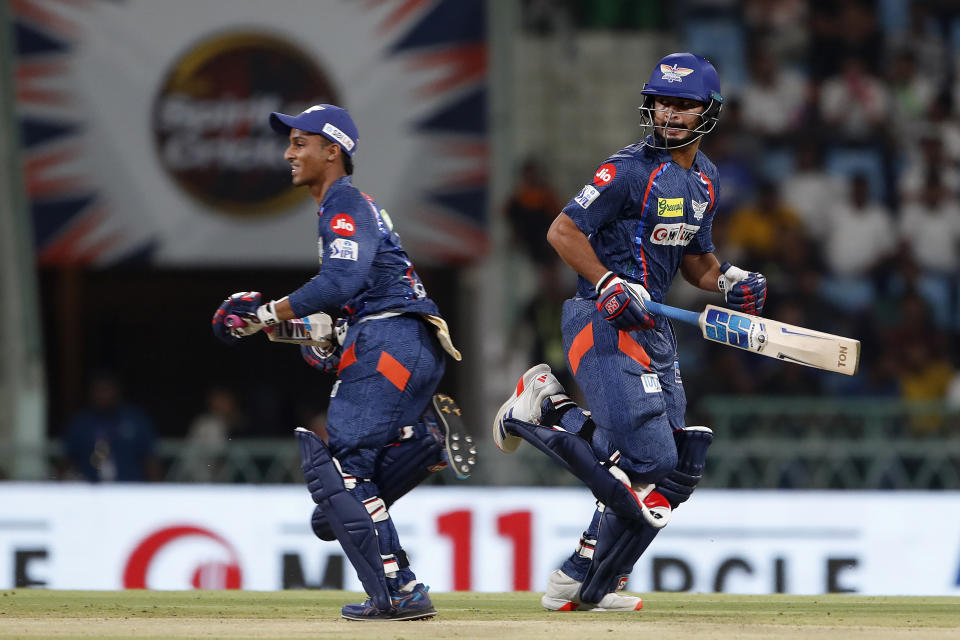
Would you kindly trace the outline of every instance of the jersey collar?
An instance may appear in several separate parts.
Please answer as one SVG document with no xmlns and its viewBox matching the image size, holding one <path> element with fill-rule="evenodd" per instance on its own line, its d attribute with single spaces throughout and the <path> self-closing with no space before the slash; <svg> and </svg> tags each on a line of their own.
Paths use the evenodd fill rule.
<svg viewBox="0 0 960 640">
<path fill-rule="evenodd" d="M 321 204 L 320 210 L 327 206 L 332 199 L 345 190 L 352 187 L 352 177 L 348 175 L 345 175 L 336 180 L 328 189 Z"/>
</svg>

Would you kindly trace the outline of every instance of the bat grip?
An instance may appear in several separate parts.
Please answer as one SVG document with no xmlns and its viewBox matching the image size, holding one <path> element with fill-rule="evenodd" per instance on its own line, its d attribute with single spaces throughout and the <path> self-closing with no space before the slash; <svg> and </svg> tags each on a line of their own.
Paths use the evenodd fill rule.
<svg viewBox="0 0 960 640">
<path fill-rule="evenodd" d="M 662 315 L 675 320 L 696 326 L 699 326 L 699 314 L 695 312 L 677 308 L 650 300 L 644 300 L 643 303 L 648 310 L 656 314 Z"/>
<path fill-rule="evenodd" d="M 234 314 L 230 314 L 225 317 L 223 323 L 228 328 L 240 328 L 245 327 L 247 323 L 243 318 L 238 315 Z"/>
</svg>

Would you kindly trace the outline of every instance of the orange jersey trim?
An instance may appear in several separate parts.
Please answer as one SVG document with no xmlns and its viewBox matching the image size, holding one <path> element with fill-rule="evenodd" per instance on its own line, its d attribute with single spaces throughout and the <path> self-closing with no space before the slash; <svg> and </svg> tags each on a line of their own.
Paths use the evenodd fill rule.
<svg viewBox="0 0 960 640">
<path fill-rule="evenodd" d="M 386 377 L 400 392 L 404 390 L 411 375 L 410 371 L 392 356 L 385 351 L 382 351 L 377 366 L 377 371 Z"/>
<path fill-rule="evenodd" d="M 619 335 L 618 349 L 624 353 L 632 359 L 650 370 L 651 359 L 642 346 L 637 342 L 626 332 L 620 330 Z"/>
<path fill-rule="evenodd" d="M 594 345 L 594 338 L 592 328 L 592 322 L 590 322 L 577 334 L 572 343 L 567 356 L 571 371 L 575 376 L 578 369 L 582 358 Z"/>
</svg>

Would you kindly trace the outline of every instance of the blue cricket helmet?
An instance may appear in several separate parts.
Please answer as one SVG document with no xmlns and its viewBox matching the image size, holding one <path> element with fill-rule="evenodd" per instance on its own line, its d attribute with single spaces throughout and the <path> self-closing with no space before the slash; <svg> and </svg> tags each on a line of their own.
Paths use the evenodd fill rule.
<svg viewBox="0 0 960 640">
<path fill-rule="evenodd" d="M 659 61 L 641 92 L 645 96 L 643 104 L 639 109 L 644 113 L 640 123 L 643 130 L 649 127 L 654 136 L 654 146 L 658 148 L 677 148 L 690 144 L 711 131 L 717 124 L 724 100 L 720 92 L 719 76 L 713 65 L 703 57 L 687 52 L 669 54 Z M 654 100 L 660 96 L 695 100 L 704 104 L 704 111 L 701 117 L 701 124 L 692 131 L 695 135 L 681 144 L 670 146 L 654 125 Z"/>
</svg>

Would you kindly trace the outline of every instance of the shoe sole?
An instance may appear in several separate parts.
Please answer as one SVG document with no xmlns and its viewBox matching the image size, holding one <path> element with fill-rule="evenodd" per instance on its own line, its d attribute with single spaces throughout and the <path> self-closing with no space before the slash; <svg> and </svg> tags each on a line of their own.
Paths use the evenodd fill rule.
<svg viewBox="0 0 960 640">
<path fill-rule="evenodd" d="M 423 610 L 407 612 L 399 611 L 396 614 L 375 616 L 353 616 L 341 613 L 341 617 L 346 620 L 366 622 L 397 621 L 408 621 L 434 618 L 437 614 L 437 610 L 431 607 L 429 610 Z"/>
<path fill-rule="evenodd" d="M 477 456 L 477 450 L 472 436 L 468 434 L 462 418 L 462 412 L 452 397 L 442 394 L 435 394 L 432 399 L 433 406 L 437 418 L 443 422 L 445 450 L 448 464 L 459 480 L 464 480 L 470 477 L 476 464 Z"/>
<path fill-rule="evenodd" d="M 564 612 L 576 611 L 591 612 L 625 612 L 638 611 L 642 610 L 643 604 L 641 599 L 635 607 L 631 609 L 625 608 L 613 608 L 593 607 L 579 603 L 567 600 L 551 599 L 542 599 L 541 604 L 546 610 Z"/>
<path fill-rule="evenodd" d="M 511 394 L 511 397 L 502 404 L 496 416 L 493 426 L 493 437 L 496 445 L 503 453 L 513 453 L 518 448 L 522 441 L 519 437 L 507 433 L 504 423 L 505 418 L 511 417 L 506 415 L 519 397 L 516 390 Z M 536 369 L 538 373 L 551 371 L 548 365 L 544 370 L 542 365 L 536 365 L 525 371 L 518 381 L 517 387 L 523 386 L 524 389 L 529 382 L 528 375 Z M 534 376 L 529 376 L 530 380 Z"/>
</svg>

